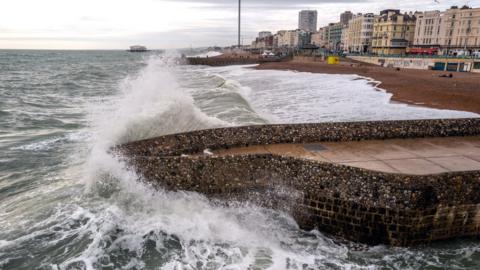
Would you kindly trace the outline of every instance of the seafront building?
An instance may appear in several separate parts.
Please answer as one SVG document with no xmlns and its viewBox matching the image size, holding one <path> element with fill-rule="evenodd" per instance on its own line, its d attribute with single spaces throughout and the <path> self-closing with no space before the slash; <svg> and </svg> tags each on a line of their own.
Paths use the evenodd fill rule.
<svg viewBox="0 0 480 270">
<path fill-rule="evenodd" d="M 253 41 L 251 45 L 251 49 L 268 50 L 269 50 L 273 49 L 274 45 L 274 39 L 273 35 L 269 35 L 271 36 L 266 36 L 258 37 Z"/>
<path fill-rule="evenodd" d="M 344 25 L 347 25 L 349 22 L 353 17 L 353 13 L 350 11 L 346 11 L 340 15 L 340 23 Z"/>
<path fill-rule="evenodd" d="M 343 52 L 348 52 L 349 34 L 348 29 L 348 25 L 344 25 L 343 29 L 342 30 L 341 38 L 340 49 Z"/>
<path fill-rule="evenodd" d="M 465 6 L 461 8 L 453 7 L 445 11 L 443 15 L 442 25 L 445 35 L 443 39 L 442 49 L 448 54 L 454 54 L 464 50 L 464 54 L 469 54 L 480 50 L 480 8 L 472 8 Z"/>
<path fill-rule="evenodd" d="M 416 28 L 414 42 L 414 47 L 419 48 L 429 48 L 437 50 L 439 54 L 448 55 L 471 55 L 480 50 L 480 8 L 471 8 L 466 6 L 459 8 L 455 6 L 443 12 L 437 11 L 430 11 L 424 12 L 418 15 L 418 19 L 416 23 Z"/>
<path fill-rule="evenodd" d="M 273 38 L 273 43 L 275 48 L 299 48 L 311 43 L 311 35 L 309 32 L 299 29 L 295 30 L 284 30 L 278 31 L 276 35 Z"/>
<path fill-rule="evenodd" d="M 260 33 L 259 31 L 258 38 L 262 39 L 260 38 L 264 38 L 267 37 L 272 36 L 272 32 L 268 31 L 261 31 Z"/>
<path fill-rule="evenodd" d="M 303 10 L 299 12 L 299 18 L 298 29 L 308 32 L 312 33 L 316 31 L 317 27 L 317 20 L 318 14 L 316 10 Z"/>
<path fill-rule="evenodd" d="M 327 42 L 325 38 L 324 28 L 320 28 L 319 30 L 311 35 L 311 44 L 315 45 L 319 47 L 325 47 Z"/>
<path fill-rule="evenodd" d="M 375 16 L 373 13 L 361 14 L 361 13 L 356 15 L 348 22 L 348 26 L 345 31 L 345 48 L 348 52 L 353 53 L 366 53 L 371 51 L 372 37 L 373 37 Z"/>
<path fill-rule="evenodd" d="M 342 48 L 342 33 L 346 26 L 340 23 L 330 23 L 329 25 L 322 28 L 321 31 L 323 34 L 323 39 L 325 42 L 325 48 L 326 48 L 332 51 L 340 51 Z"/>
<path fill-rule="evenodd" d="M 416 15 L 411 12 L 402 14 L 399 10 L 394 10 L 390 9 L 381 11 L 380 15 L 374 21 L 374 28 L 372 40 L 372 51 L 374 54 L 389 55 L 400 55 L 406 53 L 406 49 L 413 44 L 415 31 L 416 19 Z"/>
<path fill-rule="evenodd" d="M 258 50 L 269 50 L 273 49 L 274 45 L 274 37 L 271 32 L 267 31 L 261 31 L 263 32 L 259 32 L 258 36 L 252 43 L 250 47 L 251 49 Z"/>
<path fill-rule="evenodd" d="M 299 28 L 295 30 L 282 30 L 273 35 L 269 30 L 260 32 L 251 47 L 255 49 L 300 48 L 310 44 L 332 52 L 345 52 L 357 54 L 373 53 L 379 55 L 397 55 L 414 54 L 465 55 L 480 56 L 480 8 L 473 8 L 466 6 L 459 8 L 454 6 L 445 11 L 433 11 L 401 13 L 400 10 L 390 9 L 381 11 L 379 15 L 368 13 L 353 15 L 349 10 L 340 15 L 340 23 L 331 23 L 326 26 L 316 30 L 317 18 L 317 11 L 309 10 L 303 10 L 299 12 Z"/>
<path fill-rule="evenodd" d="M 441 32 L 445 30 L 441 28 L 443 16 L 442 12 L 438 11 L 428 11 L 420 14 L 417 17 L 414 40 L 414 47 L 424 47 L 429 48 L 436 47 L 440 47 L 444 42 L 442 39 L 442 34 Z"/>
<path fill-rule="evenodd" d="M 293 47 L 294 45 L 294 31 L 286 30 L 281 30 L 277 32 L 276 36 L 277 38 L 276 43 L 276 47 L 280 48 L 281 47 Z"/>
</svg>

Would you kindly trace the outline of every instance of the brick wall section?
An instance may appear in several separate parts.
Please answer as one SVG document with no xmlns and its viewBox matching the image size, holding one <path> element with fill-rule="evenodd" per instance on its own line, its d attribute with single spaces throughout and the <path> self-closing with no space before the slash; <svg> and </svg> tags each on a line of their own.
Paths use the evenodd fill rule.
<svg viewBox="0 0 480 270">
<path fill-rule="evenodd" d="M 156 186 L 170 190 L 184 190 L 202 193 L 214 198 L 251 200 L 261 205 L 289 212 L 303 229 L 317 228 L 324 232 L 350 240 L 370 244 L 385 244 L 405 246 L 464 236 L 480 236 L 480 172 L 447 173 L 428 176 L 413 176 L 381 173 L 358 168 L 276 155 L 249 155 L 220 157 L 198 156 L 178 156 L 182 153 L 202 152 L 205 148 L 217 148 L 272 143 L 333 141 L 444 136 L 480 135 L 480 119 L 454 120 L 402 121 L 323 124 L 257 126 L 200 131 L 163 137 L 120 146 L 117 150 L 124 153 L 129 163 L 148 181 Z"/>
</svg>

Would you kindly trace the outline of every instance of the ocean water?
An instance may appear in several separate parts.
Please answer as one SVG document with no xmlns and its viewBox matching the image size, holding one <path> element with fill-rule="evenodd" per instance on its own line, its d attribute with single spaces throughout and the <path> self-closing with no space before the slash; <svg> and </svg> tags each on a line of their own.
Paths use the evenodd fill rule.
<svg viewBox="0 0 480 270">
<path fill-rule="evenodd" d="M 247 204 L 228 207 L 213 204 L 199 194 L 153 190 L 128 168 L 107 152 L 115 144 L 177 132 L 207 128 L 256 124 L 399 119 L 475 117 L 472 113 L 414 107 L 390 102 L 391 95 L 375 88 L 375 83 L 355 76 L 314 74 L 285 71 L 257 71 L 248 66 L 220 67 L 179 66 L 174 55 L 134 54 L 118 51 L 0 51 L 0 269 L 348 269 L 480 269 L 480 240 L 454 240 L 423 247 L 408 248 L 370 247 L 338 241 L 317 231 L 302 232 L 289 215 Z"/>
</svg>

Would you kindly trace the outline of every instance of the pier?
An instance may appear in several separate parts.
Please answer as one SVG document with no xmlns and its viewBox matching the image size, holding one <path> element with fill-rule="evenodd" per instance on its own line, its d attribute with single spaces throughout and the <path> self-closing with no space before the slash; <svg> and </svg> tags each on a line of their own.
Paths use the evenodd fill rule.
<svg viewBox="0 0 480 270">
<path fill-rule="evenodd" d="M 395 121 L 251 126 L 196 131 L 187 133 L 169 135 L 119 146 L 113 149 L 147 181 L 159 188 L 174 191 L 187 191 L 198 192 L 223 201 L 246 201 L 287 212 L 292 215 L 302 229 L 309 230 L 316 229 L 340 238 L 373 245 L 384 244 L 399 246 L 408 246 L 461 237 L 478 237 L 480 233 L 480 119 Z"/>
</svg>

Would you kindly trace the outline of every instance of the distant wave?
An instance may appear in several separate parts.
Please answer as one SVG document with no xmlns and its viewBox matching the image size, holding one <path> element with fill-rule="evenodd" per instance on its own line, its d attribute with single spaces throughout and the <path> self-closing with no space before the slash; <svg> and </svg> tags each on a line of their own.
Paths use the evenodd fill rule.
<svg viewBox="0 0 480 270">
<path fill-rule="evenodd" d="M 209 51 L 209 52 L 193 55 L 190 57 L 197 57 L 201 58 L 214 57 L 218 56 L 223 55 L 223 53 L 214 51 Z"/>
</svg>

